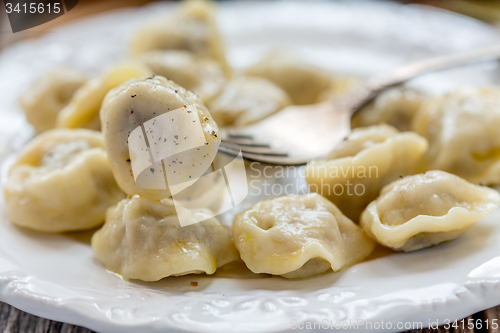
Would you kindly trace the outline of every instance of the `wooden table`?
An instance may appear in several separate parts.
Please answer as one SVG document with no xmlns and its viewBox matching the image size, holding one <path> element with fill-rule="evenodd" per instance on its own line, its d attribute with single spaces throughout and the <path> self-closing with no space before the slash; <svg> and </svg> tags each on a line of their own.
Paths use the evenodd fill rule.
<svg viewBox="0 0 500 333">
<path fill-rule="evenodd" d="M 90 333 L 91 331 L 85 328 L 72 325 L 65 323 L 57 322 L 34 316 L 19 310 L 7 304 L 0 302 L 0 333 L 23 333 L 27 332 L 46 333 Z M 16 39 L 36 37 L 47 32 L 56 25 L 60 24 L 86 16 L 120 7 L 129 6 L 139 6 L 152 0 L 115 0 L 107 1 L 85 0 L 80 0 L 78 6 L 78 10 L 74 10 L 56 19 L 41 26 L 22 32 L 16 34 Z M 464 319 L 467 323 L 469 319 L 486 322 L 487 318 L 490 321 L 495 318 L 500 319 L 500 306 L 474 314 Z M 409 331 L 407 332 L 463 332 L 472 333 L 476 332 L 487 333 L 500 333 L 500 329 L 487 329 L 483 328 L 469 329 L 454 329 L 448 330 L 442 327 L 436 330 L 428 329 Z M 9 34 L 5 33 L 11 29 L 7 24 L 6 17 L 1 9 L 0 16 L 0 34 L 5 38 L 0 38 L 0 49 L 14 41 L 13 39 L 9 39 Z"/>
</svg>

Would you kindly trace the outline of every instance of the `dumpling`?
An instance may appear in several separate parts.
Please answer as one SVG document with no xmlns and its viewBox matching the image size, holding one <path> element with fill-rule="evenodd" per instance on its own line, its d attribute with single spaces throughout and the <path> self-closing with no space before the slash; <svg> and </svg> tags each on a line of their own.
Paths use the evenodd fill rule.
<svg viewBox="0 0 500 333">
<path fill-rule="evenodd" d="M 331 76 L 327 74 L 321 69 L 313 65 L 304 63 L 292 56 L 279 51 L 270 55 L 247 70 L 247 75 L 262 77 L 269 80 L 286 91 L 292 99 L 293 103 L 298 105 L 311 104 L 318 102 L 320 96 L 323 91 L 328 88 L 331 82 Z"/>
<path fill-rule="evenodd" d="M 101 126 L 99 119 L 99 111 L 104 98 L 108 91 L 125 81 L 134 78 L 152 75 L 152 71 L 140 62 L 125 62 L 112 67 L 99 77 L 89 81 L 76 91 L 69 103 L 58 115 L 56 125 L 59 128 L 84 128 L 96 130 L 100 130 Z"/>
<path fill-rule="evenodd" d="M 139 29 L 132 39 L 131 48 L 133 53 L 136 54 L 153 50 L 183 50 L 191 52 L 200 56 L 212 58 L 222 64 L 226 70 L 228 69 L 220 36 L 217 28 L 215 6 L 211 1 L 203 0 L 189 0 L 183 2 L 176 8 L 172 12 L 169 16 L 150 20 Z"/>
<path fill-rule="evenodd" d="M 34 127 L 37 132 L 43 132 L 54 128 L 56 123 L 57 116 L 62 109 L 68 104 L 75 91 L 81 87 L 87 80 L 86 76 L 79 72 L 68 68 L 56 68 L 42 76 L 27 88 L 20 97 L 19 101 L 25 113 L 27 121 Z"/>
<path fill-rule="evenodd" d="M 424 104 L 415 116 L 412 125 L 412 129 L 429 140 L 429 150 L 426 156 L 425 168 L 443 170 L 457 175 L 473 183 L 481 183 L 487 185 L 500 185 L 500 88 L 492 87 L 490 88 L 462 88 L 440 97 L 435 98 Z"/>
<path fill-rule="evenodd" d="M 332 100 L 347 93 L 347 92 L 360 85 L 364 82 L 364 79 L 358 76 L 352 75 L 348 75 L 340 73 L 333 73 L 329 86 L 325 90 L 321 92 L 318 98 L 317 102 L 322 102 Z"/>
<path fill-rule="evenodd" d="M 388 125 L 380 125 L 356 129 L 323 160 L 313 160 L 307 164 L 305 172 L 310 191 L 320 193 L 335 204 L 347 217 L 357 222 L 361 213 L 368 204 L 377 197 L 382 187 L 400 177 L 418 172 L 417 167 L 419 161 L 426 151 L 427 147 L 427 141 L 415 133 L 407 132 L 399 132 L 394 128 Z"/>
<path fill-rule="evenodd" d="M 416 90 L 408 88 L 391 88 L 379 95 L 376 99 L 360 110 L 353 116 L 351 123 L 353 128 L 370 126 L 384 123 L 393 126 L 401 131 L 409 131 L 412 119 L 424 101 L 424 95 Z"/>
<path fill-rule="evenodd" d="M 207 170 L 216 154 L 221 140 L 218 127 L 198 96 L 161 76 L 130 80 L 110 91 L 106 97 L 101 110 L 101 119 L 105 143 L 112 169 L 119 186 L 129 195 L 137 194 L 157 201 L 171 196 L 170 187 L 197 179 Z M 131 142 L 143 142 L 143 146 L 137 146 L 131 155 Z M 143 169 L 144 173 L 134 174 L 134 168 L 138 170 Z M 188 156 L 178 157 L 186 150 Z"/>
<path fill-rule="evenodd" d="M 103 222 L 107 208 L 115 204 L 124 197 L 124 193 L 118 187 L 113 177 L 105 150 L 101 133 L 88 130 L 76 130 L 56 129 L 44 133 L 36 137 L 23 149 L 9 172 L 4 191 L 7 213 L 11 222 L 19 226 L 46 232 L 58 232 L 89 229 L 99 225 Z"/>
<path fill-rule="evenodd" d="M 238 126 L 242 126 L 252 124 L 265 118 L 291 104 L 291 99 L 285 91 L 266 79 L 257 77 L 235 77 L 226 84 L 221 94 L 214 100 L 208 104 L 208 107 L 218 125 L 223 126 L 231 125 Z"/>
<path fill-rule="evenodd" d="M 169 51 L 152 51 L 144 53 L 137 58 L 151 68 L 154 74 L 163 76 L 198 95 L 204 103 L 207 103 L 220 93 L 226 81 L 226 75 L 221 65 L 217 62 L 208 58 L 201 57 L 186 51 L 173 50 Z"/>
<path fill-rule="evenodd" d="M 191 214 L 208 217 L 205 221 L 181 227 L 174 206 L 138 196 L 134 196 L 123 200 L 108 210 L 104 226 L 93 235 L 91 243 L 94 254 L 104 265 L 109 270 L 120 274 L 127 279 L 137 279 L 145 281 L 156 281 L 165 277 L 199 273 L 213 274 L 217 268 L 225 264 L 238 259 L 238 255 L 231 238 L 229 230 L 210 214 L 201 210 L 192 210 Z"/>
<path fill-rule="evenodd" d="M 489 215 L 497 208 L 500 202 L 500 195 L 493 189 L 472 184 L 454 175 L 441 171 L 429 171 L 422 174 L 408 176 L 392 183 L 383 188 L 379 198 L 368 205 L 361 218 L 361 226 L 371 237 L 381 244 L 399 251 L 414 251 L 456 238 L 467 230 L 475 223 Z"/>
<path fill-rule="evenodd" d="M 175 193 L 175 203 L 189 209 L 208 209 L 214 212 L 218 212 L 226 200 L 228 195 L 226 182 L 222 173 L 218 172 L 210 172 L 193 184 L 179 193 Z M 214 161 L 214 166 L 218 166 L 225 165 L 221 158 L 227 159 L 229 157 L 222 154 L 217 154 Z M 173 203 L 172 197 L 160 200 L 165 203 Z M 228 167 L 226 166 L 226 173 Z"/>
<path fill-rule="evenodd" d="M 358 262 L 370 254 L 374 248 L 374 244 L 362 230 L 344 215 L 340 211 L 336 206 L 321 196 L 315 193 L 303 195 L 291 195 L 258 202 L 249 209 L 238 214 L 233 221 L 233 239 L 242 259 L 250 270 L 255 273 L 266 273 L 283 276 L 287 278 L 304 278 L 323 273 L 329 270 L 338 271 Z"/>
</svg>

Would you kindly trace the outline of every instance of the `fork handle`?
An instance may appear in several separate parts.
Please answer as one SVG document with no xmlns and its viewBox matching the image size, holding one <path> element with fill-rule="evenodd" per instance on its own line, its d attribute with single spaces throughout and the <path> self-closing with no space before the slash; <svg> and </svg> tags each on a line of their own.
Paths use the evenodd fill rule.
<svg viewBox="0 0 500 333">
<path fill-rule="evenodd" d="M 481 62 L 500 59 L 500 45 L 491 46 L 432 58 L 413 62 L 397 67 L 389 72 L 375 76 L 367 80 L 363 85 L 346 96 L 343 101 L 339 101 L 344 107 L 348 107 L 352 115 L 353 114 L 375 97 L 382 91 L 393 86 L 401 84 L 420 75 L 447 69 Z"/>
</svg>

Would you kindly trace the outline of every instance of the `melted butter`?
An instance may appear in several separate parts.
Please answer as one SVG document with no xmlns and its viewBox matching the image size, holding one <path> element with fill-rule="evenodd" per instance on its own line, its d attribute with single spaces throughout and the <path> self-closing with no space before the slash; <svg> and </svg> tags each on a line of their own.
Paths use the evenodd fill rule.
<svg viewBox="0 0 500 333">
<path fill-rule="evenodd" d="M 485 152 L 472 152 L 472 156 L 474 160 L 478 162 L 482 162 L 493 159 L 499 159 L 500 157 L 500 147 L 495 147 Z"/>
</svg>

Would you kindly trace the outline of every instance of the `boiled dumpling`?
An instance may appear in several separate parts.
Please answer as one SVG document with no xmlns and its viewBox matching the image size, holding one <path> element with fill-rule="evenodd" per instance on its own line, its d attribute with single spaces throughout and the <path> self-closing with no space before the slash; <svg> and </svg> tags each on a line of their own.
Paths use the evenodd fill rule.
<svg viewBox="0 0 500 333">
<path fill-rule="evenodd" d="M 427 141 L 415 133 L 407 132 L 399 132 L 393 127 L 386 125 L 380 125 L 356 129 L 323 160 L 313 160 L 306 165 L 306 177 L 310 191 L 320 193 L 334 203 L 349 218 L 357 222 L 362 211 L 370 202 L 376 198 L 382 187 L 401 176 L 416 173 L 418 162 L 427 149 Z"/>
<path fill-rule="evenodd" d="M 353 116 L 351 124 L 353 128 L 370 126 L 384 123 L 393 126 L 401 131 L 406 131 L 410 130 L 411 120 L 422 104 L 424 100 L 424 95 L 416 90 L 408 88 L 393 88 L 381 93 L 373 101 L 359 111 Z"/>
<path fill-rule="evenodd" d="M 127 81 L 109 92 L 101 109 L 101 119 L 106 149 L 108 153 L 114 175 L 120 187 L 128 194 L 136 194 L 157 200 L 170 197 L 172 186 L 195 180 L 205 172 L 212 162 L 221 141 L 218 128 L 207 109 L 195 94 L 160 76 Z M 128 142 L 144 142 L 131 154 L 131 147 Z M 143 169 L 144 173 L 134 175 L 134 169 L 139 170 Z M 180 157 L 183 151 L 187 151 L 189 156 Z M 171 181 L 175 178 L 175 184 Z"/>
<path fill-rule="evenodd" d="M 99 111 L 104 98 L 108 91 L 129 79 L 144 76 L 152 75 L 152 71 L 140 62 L 126 62 L 114 66 L 99 77 L 89 81 L 76 91 L 69 103 L 58 115 L 56 125 L 60 128 L 86 128 L 96 130 L 100 130 L 101 126 L 99 119 Z"/>
<path fill-rule="evenodd" d="M 303 278 L 320 274 L 329 270 L 338 271 L 358 262 L 370 254 L 374 248 L 374 244 L 361 229 L 345 216 L 340 211 L 336 206 L 318 194 L 308 194 L 304 195 L 291 195 L 263 201 L 255 204 L 249 209 L 238 214 L 233 221 L 233 239 L 242 259 L 250 270 L 256 273 L 267 273 L 275 275 L 281 275 L 287 278 Z"/>
<path fill-rule="evenodd" d="M 422 174 L 408 176 L 392 183 L 383 188 L 379 198 L 368 205 L 361 218 L 361 224 L 364 230 L 379 243 L 396 250 L 411 251 L 431 246 L 457 237 L 463 233 L 475 223 L 489 215 L 498 207 L 500 200 L 498 192 L 492 189 L 472 184 L 454 175 L 441 171 L 429 171 Z"/>
<path fill-rule="evenodd" d="M 204 103 L 207 103 L 220 93 L 226 81 L 226 75 L 221 65 L 217 62 L 208 58 L 201 57 L 186 51 L 172 50 L 170 51 L 152 51 L 141 54 L 138 58 L 152 69 L 153 73 L 157 75 L 163 76 L 198 95 Z"/>
<path fill-rule="evenodd" d="M 61 130 L 48 131 L 33 139 L 21 152 L 16 161 L 9 171 L 7 181 L 4 188 L 4 194 L 8 216 L 11 222 L 22 227 L 48 232 L 60 232 L 93 228 L 103 222 L 106 209 L 122 199 L 124 195 L 114 180 L 105 150 L 101 133 L 88 130 Z"/>
<path fill-rule="evenodd" d="M 179 7 L 175 8 L 169 16 L 159 18 L 150 20 L 140 28 L 133 38 L 131 46 L 133 54 L 154 50 L 183 50 L 191 52 L 200 56 L 212 58 L 220 63 L 227 69 L 224 52 L 216 23 L 215 5 L 209 1 L 205 0 L 189 0 L 183 2 Z"/>
<path fill-rule="evenodd" d="M 343 73 L 333 73 L 330 83 L 326 89 L 320 93 L 317 102 L 322 102 L 332 100 L 336 98 L 345 94 L 354 88 L 360 86 L 364 81 L 364 79 L 358 76 L 342 74 Z"/>
<path fill-rule="evenodd" d="M 204 216 L 208 219 L 201 222 L 181 227 L 174 206 L 169 204 L 151 200 L 137 196 L 133 196 L 120 202 L 108 210 L 103 228 L 96 232 L 92 238 L 92 248 L 95 255 L 104 265 L 107 269 L 120 274 L 127 279 L 138 279 L 146 281 L 156 281 L 169 276 L 206 273 L 213 274 L 217 268 L 239 258 L 232 242 L 229 230 L 215 218 L 211 217 L 210 213 L 200 210 L 190 211 L 197 217 Z"/>
<path fill-rule="evenodd" d="M 175 197 L 176 203 L 180 204 L 184 207 L 190 209 L 208 209 L 214 212 L 218 212 L 228 195 L 226 182 L 222 173 L 218 172 L 210 172 L 185 189 L 181 192 L 176 194 Z M 225 161 L 230 159 L 233 160 L 234 156 L 229 157 L 228 155 L 221 154 L 217 154 L 214 161 L 214 165 L 220 166 L 224 165 L 226 173 L 230 167 Z M 166 199 L 162 199 L 161 201 L 167 203 L 174 203 L 170 197 Z"/>
<path fill-rule="evenodd" d="M 71 69 L 65 68 L 56 68 L 42 76 L 27 88 L 20 97 L 20 103 L 24 110 L 28 122 L 34 127 L 37 132 L 43 132 L 54 128 L 56 123 L 57 115 L 69 102 L 76 90 L 80 88 L 88 79 L 81 73 Z"/>
<path fill-rule="evenodd" d="M 249 69 L 248 68 L 247 75 L 254 76 L 264 77 L 283 89 L 288 93 L 294 103 L 299 105 L 316 103 L 320 98 L 321 93 L 328 88 L 331 82 L 331 76 L 325 73 L 322 69 L 310 64 L 304 63 L 292 56 L 279 51 L 270 55 Z"/>
<path fill-rule="evenodd" d="M 500 88 L 462 88 L 444 96 L 435 98 L 424 104 L 415 116 L 412 125 L 412 129 L 429 140 L 429 150 L 426 156 L 426 168 L 443 170 L 457 175 L 474 183 L 481 183 L 487 185 L 500 185 Z"/>
<path fill-rule="evenodd" d="M 257 77 L 235 77 L 228 82 L 225 86 L 221 94 L 214 100 L 207 105 L 210 111 L 218 125 L 223 126 L 231 125 L 238 126 L 242 126 L 251 124 L 263 119 L 291 104 L 291 99 L 285 91 L 266 79 Z"/>
</svg>

